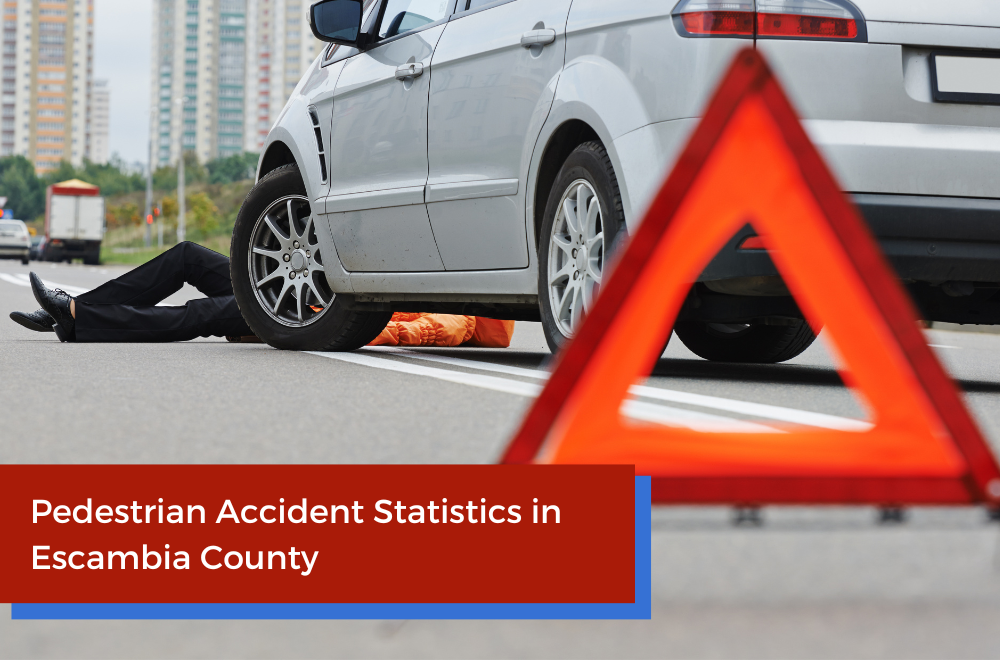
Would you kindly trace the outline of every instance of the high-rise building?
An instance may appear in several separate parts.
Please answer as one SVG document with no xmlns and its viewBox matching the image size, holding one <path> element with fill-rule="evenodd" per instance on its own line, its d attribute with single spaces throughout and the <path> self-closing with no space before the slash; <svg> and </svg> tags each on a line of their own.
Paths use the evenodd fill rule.
<svg viewBox="0 0 1000 660">
<path fill-rule="evenodd" d="M 153 81 L 151 122 L 156 166 L 175 164 L 181 150 L 194 151 L 201 161 L 258 149 L 303 72 L 324 45 L 313 37 L 307 23 L 305 0 L 154 0 L 152 52 Z"/>
<path fill-rule="evenodd" d="M 90 135 L 90 147 L 88 157 L 93 163 L 105 164 L 109 161 L 110 153 L 109 138 L 110 104 L 110 90 L 107 80 L 94 80 L 91 92 L 90 123 L 91 128 Z"/>
<path fill-rule="evenodd" d="M 254 26 L 248 32 L 248 47 L 255 56 L 248 58 L 249 63 L 246 89 L 252 106 L 247 112 L 245 150 L 258 151 L 262 146 L 270 128 L 305 71 L 324 45 L 314 38 L 308 25 L 307 14 L 310 0 L 247 0 L 253 7 Z"/>
<path fill-rule="evenodd" d="M 240 152 L 243 146 L 244 86 L 246 59 L 246 0 L 154 0 L 152 52 L 153 93 L 151 120 L 155 159 L 161 165 L 176 162 L 181 149 L 195 152 L 202 161 L 221 155 Z"/>
<path fill-rule="evenodd" d="M 90 154 L 90 131 L 91 85 L 93 74 L 93 0 L 3 0 L 3 89 L 0 116 L 0 155 L 21 154 L 32 160 L 39 173 L 53 170 L 63 159 L 78 165 Z"/>
</svg>

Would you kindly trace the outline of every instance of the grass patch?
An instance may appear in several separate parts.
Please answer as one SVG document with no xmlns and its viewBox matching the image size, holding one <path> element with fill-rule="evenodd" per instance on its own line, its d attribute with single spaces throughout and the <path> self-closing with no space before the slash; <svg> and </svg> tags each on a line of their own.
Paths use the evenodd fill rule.
<svg viewBox="0 0 1000 660">
<path fill-rule="evenodd" d="M 162 249 L 157 247 L 145 248 L 119 248 L 117 252 L 115 248 L 104 244 L 101 251 L 101 263 L 107 265 L 117 265 L 136 266 L 141 265 L 153 259 L 172 247 L 174 245 L 165 245 Z M 228 257 L 230 249 L 231 235 L 217 235 L 198 240 L 191 241 L 204 246 Z"/>
<path fill-rule="evenodd" d="M 175 192 L 156 191 L 153 203 L 165 210 L 162 219 L 165 244 L 163 249 L 145 247 L 145 227 L 140 210 L 145 204 L 145 192 L 137 191 L 108 198 L 108 228 L 102 245 L 101 262 L 105 264 L 135 266 L 148 262 L 175 244 L 177 202 Z M 253 184 L 252 179 L 224 184 L 193 183 L 187 187 L 187 239 L 228 256 L 233 228 L 239 209 Z M 152 240 L 156 243 L 156 230 L 154 226 Z"/>
</svg>

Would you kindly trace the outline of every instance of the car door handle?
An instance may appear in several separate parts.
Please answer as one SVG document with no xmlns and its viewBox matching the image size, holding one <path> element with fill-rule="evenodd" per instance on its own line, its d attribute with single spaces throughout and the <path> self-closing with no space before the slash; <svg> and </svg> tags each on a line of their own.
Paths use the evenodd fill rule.
<svg viewBox="0 0 1000 660">
<path fill-rule="evenodd" d="M 420 77 L 424 72 L 424 65 L 421 63 L 407 63 L 397 67 L 395 74 L 396 79 L 403 80 Z"/>
<path fill-rule="evenodd" d="M 526 48 L 539 47 L 543 47 L 551 44 L 555 42 L 557 34 L 555 29 L 540 29 L 530 31 L 524 34 L 521 38 L 521 46 Z"/>
</svg>

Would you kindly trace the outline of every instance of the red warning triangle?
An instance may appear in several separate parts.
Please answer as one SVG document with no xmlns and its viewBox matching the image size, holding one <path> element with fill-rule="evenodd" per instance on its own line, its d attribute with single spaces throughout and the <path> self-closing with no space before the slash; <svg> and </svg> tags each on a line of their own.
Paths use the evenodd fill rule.
<svg viewBox="0 0 1000 660">
<path fill-rule="evenodd" d="M 862 220 L 847 200 L 803 130 L 794 110 L 758 52 L 748 48 L 737 56 L 695 132 L 574 339 L 562 350 L 553 374 L 506 451 L 503 463 L 635 463 L 637 474 L 653 476 L 653 501 L 683 503 L 834 503 L 921 504 L 1000 503 L 1000 473 L 996 461 L 920 329 L 914 309 Z M 620 411 L 631 385 L 649 374 L 657 361 L 692 282 L 725 243 L 748 221 L 753 225 L 813 328 L 826 328 L 848 370 L 843 376 L 866 397 L 872 414 L 873 428 L 859 432 L 789 427 L 773 433 L 706 432 L 646 425 L 624 419 Z"/>
</svg>

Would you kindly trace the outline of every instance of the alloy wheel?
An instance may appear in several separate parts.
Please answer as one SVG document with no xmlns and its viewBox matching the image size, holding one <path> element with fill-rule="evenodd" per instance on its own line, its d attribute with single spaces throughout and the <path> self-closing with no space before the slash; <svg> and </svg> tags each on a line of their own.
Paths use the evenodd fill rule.
<svg viewBox="0 0 1000 660">
<path fill-rule="evenodd" d="M 600 201 L 593 186 L 585 179 L 578 179 L 568 186 L 560 202 L 549 239 L 548 271 L 547 275 L 549 299 L 553 317 L 561 333 L 568 338 L 577 328 L 583 317 L 590 309 L 599 290 L 603 274 L 605 251 L 603 217 Z"/>
<path fill-rule="evenodd" d="M 301 196 L 288 196 L 273 202 L 259 218 L 253 230 L 249 255 L 249 271 L 257 300 L 266 313 L 279 323 L 291 327 L 304 327 L 316 322 L 330 307 L 335 296 L 326 281 L 321 252 L 315 233 L 315 224 L 308 199 Z"/>
</svg>

